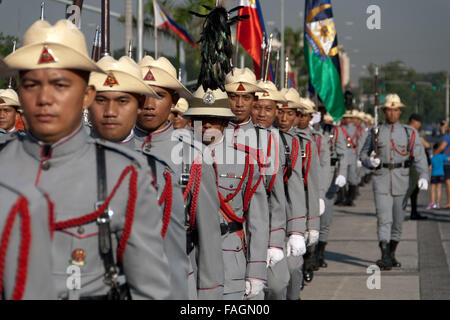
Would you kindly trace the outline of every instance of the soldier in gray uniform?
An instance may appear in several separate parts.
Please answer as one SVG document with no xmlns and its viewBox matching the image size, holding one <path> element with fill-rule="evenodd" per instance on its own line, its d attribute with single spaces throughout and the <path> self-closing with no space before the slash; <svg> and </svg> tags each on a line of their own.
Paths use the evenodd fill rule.
<svg viewBox="0 0 450 320">
<path fill-rule="evenodd" d="M 269 211 L 266 192 L 260 178 L 260 173 L 255 156 L 256 152 L 250 148 L 246 150 L 237 148 L 233 140 L 234 136 L 234 131 L 224 132 L 229 120 L 236 118 L 230 109 L 227 93 L 218 89 L 204 91 L 200 85 L 190 102 L 190 107 L 183 116 L 202 121 L 202 138 L 216 166 L 218 193 L 221 203 L 219 216 L 221 221 L 222 251 L 225 270 L 225 278 L 224 299 L 233 300 L 251 299 L 260 295 L 266 281 L 267 250 L 269 243 Z"/>
<path fill-rule="evenodd" d="M 0 129 L 1 129 L 7 132 L 12 132 L 16 131 L 15 123 L 19 119 L 20 115 L 20 110 L 19 112 L 20 104 L 17 94 L 13 89 L 0 89 Z"/>
<path fill-rule="evenodd" d="M 168 265 L 160 234 L 161 226 L 161 215 L 147 165 L 136 153 L 112 143 L 90 138 L 82 126 L 82 111 L 91 105 L 95 97 L 95 89 L 88 85 L 90 71 L 103 72 L 88 56 L 84 37 L 75 25 L 67 20 L 61 20 L 52 26 L 47 21 L 39 20 L 28 29 L 23 38 L 23 46 L 7 57 L 4 61 L 13 68 L 21 70 L 19 91 L 29 131 L 24 135 L 16 135 L 7 142 L 0 154 L 0 177 L 7 172 L 20 176 L 39 187 L 47 194 L 50 204 L 50 226 L 52 234 L 52 277 L 58 299 L 166 299 L 169 295 L 170 278 L 167 273 Z M 80 285 L 68 286 L 70 269 L 80 276 Z"/>
<path fill-rule="evenodd" d="M 323 141 L 320 142 L 326 145 L 326 149 L 320 153 L 323 154 L 329 149 L 330 157 L 330 173 L 328 181 L 328 188 L 325 195 L 325 211 L 320 218 L 320 224 L 319 241 L 317 245 L 317 263 L 319 268 L 324 268 L 328 266 L 324 258 L 324 254 L 328 239 L 334 208 L 334 198 L 339 189 L 346 184 L 346 179 L 343 175 L 338 175 L 338 170 L 340 166 L 345 166 L 345 152 L 346 146 L 345 139 L 339 133 L 337 126 L 323 122 L 320 123 L 320 131 L 323 137 Z M 323 117 L 326 111 L 324 105 L 318 107 Z"/>
<path fill-rule="evenodd" d="M 410 166 L 414 165 L 419 175 L 418 187 L 422 190 L 428 190 L 428 170 L 425 152 L 417 132 L 414 128 L 399 123 L 399 119 L 403 105 L 398 94 L 388 94 L 382 111 L 386 114 L 386 121 L 379 129 L 377 133 L 372 129 L 363 147 L 360 156 L 364 165 L 375 170 L 373 177 L 373 187 L 375 195 L 375 200 L 377 220 L 377 231 L 381 255 L 381 259 L 377 261 L 377 265 L 383 270 L 389 270 L 393 267 L 401 267 L 400 262 L 395 259 L 395 252 L 401 238 L 402 226 L 404 219 L 404 210 L 402 206 L 403 199 L 408 190 L 409 172 Z"/>
<path fill-rule="evenodd" d="M 302 149 L 309 159 L 305 162 L 306 170 L 310 170 L 307 182 L 308 208 L 308 218 L 307 223 L 313 226 L 308 228 L 310 230 L 309 235 L 312 239 L 308 242 L 307 251 L 304 256 L 303 275 L 306 282 L 312 281 L 313 275 L 313 271 L 317 269 L 315 256 L 316 246 L 319 237 L 320 225 L 320 217 L 325 210 L 325 204 L 324 200 L 327 189 L 329 185 L 328 183 L 330 168 L 329 159 L 329 151 L 325 147 L 326 145 L 322 143 L 323 138 L 319 132 L 314 130 L 309 126 L 312 119 L 312 114 L 316 112 L 314 108 L 314 103 L 309 99 L 300 97 L 300 104 L 297 127 L 297 132 L 301 133 L 309 137 L 312 142 L 308 150 L 307 145 L 303 145 Z M 318 208 L 314 206 L 319 202 Z"/>
<path fill-rule="evenodd" d="M 339 175 L 345 176 L 348 184 L 348 190 L 345 195 L 345 199 L 338 197 L 337 204 L 341 204 L 351 206 L 355 204 L 353 202 L 356 196 L 357 186 L 360 181 L 358 172 L 361 165 L 358 155 L 359 153 L 358 147 L 359 143 L 359 132 L 355 123 L 355 119 L 357 116 L 358 110 L 347 110 L 341 120 L 341 124 L 339 127 L 339 135 L 343 135 L 346 140 L 346 149 L 345 158 L 348 159 L 345 166 L 339 166 Z"/>
<path fill-rule="evenodd" d="M 283 250 L 288 257 L 297 257 L 303 255 L 306 250 L 304 238 L 305 228 L 306 204 L 304 190 L 302 183 L 301 159 L 298 140 L 289 134 L 281 131 L 277 131 L 278 136 L 272 141 L 278 145 L 279 155 L 279 167 L 276 175 L 282 178 L 280 184 L 276 184 L 273 177 L 269 176 L 264 179 L 274 181 L 272 190 L 273 194 L 269 199 L 269 208 L 273 210 L 272 201 L 275 196 L 281 200 L 286 208 L 280 222 L 276 225 L 277 221 L 273 214 L 277 212 L 271 211 L 271 228 L 270 247 L 277 246 Z M 273 124 L 278 112 L 277 103 L 288 103 L 272 82 L 262 81 L 258 83 L 267 93 L 256 93 L 258 99 L 252 109 L 252 122 L 274 132 Z M 267 275 L 268 281 L 265 298 L 271 300 L 286 300 L 287 292 L 290 276 L 287 259 L 284 258 L 273 266 L 270 262 Z M 276 228 L 285 228 L 285 236 L 276 243 L 275 233 Z"/>
<path fill-rule="evenodd" d="M 165 164 L 165 170 L 156 170 L 157 179 L 161 192 L 160 201 L 165 201 L 165 220 L 167 231 L 164 238 L 173 280 L 172 295 L 173 299 L 222 299 L 224 272 L 222 260 L 219 216 L 215 213 L 219 211 L 220 203 L 218 196 L 214 169 L 211 164 L 202 161 L 202 143 L 194 143 L 191 131 L 186 129 L 174 130 L 168 118 L 179 97 L 190 98 L 191 94 L 177 79 L 176 70 L 166 58 L 162 57 L 156 60 L 147 55 L 139 63 L 144 82 L 157 92 L 159 99 L 148 98 L 143 106 L 139 108 L 135 131 L 137 146 L 146 155 L 150 155 Z M 167 200 L 171 202 L 171 212 L 169 209 Z"/>
<path fill-rule="evenodd" d="M 0 260 L 4 263 L 0 271 L 0 295 L 5 299 L 12 299 L 16 300 L 27 299 L 39 300 L 56 299 L 56 293 L 54 287 L 52 275 L 51 238 L 49 226 L 50 212 L 49 204 L 46 199 L 44 194 L 30 183 L 22 180 L 20 177 L 9 174 L 3 174 L 0 179 L 0 233 L 2 240 L 1 247 L 5 249 L 0 252 Z"/>
</svg>

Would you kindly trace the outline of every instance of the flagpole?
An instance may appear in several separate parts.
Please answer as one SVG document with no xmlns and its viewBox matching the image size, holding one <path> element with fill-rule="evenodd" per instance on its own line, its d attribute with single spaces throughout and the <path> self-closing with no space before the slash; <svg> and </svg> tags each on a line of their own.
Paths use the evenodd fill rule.
<svg viewBox="0 0 450 320">
<path fill-rule="evenodd" d="M 157 59 L 158 59 L 158 36 L 157 32 L 156 17 L 156 10 L 155 1 L 157 0 L 153 0 L 154 8 L 154 35 L 155 47 L 154 58 Z"/>
<path fill-rule="evenodd" d="M 284 13 L 284 0 L 281 0 L 281 44 L 281 61 L 285 61 L 285 44 L 284 31 L 285 27 L 284 25 L 285 23 L 284 18 L 285 20 Z M 279 78 L 284 79 L 285 77 L 285 71 L 282 67 L 281 70 L 281 77 Z"/>
<path fill-rule="evenodd" d="M 144 22 L 143 13 L 143 2 L 142 0 L 138 0 L 138 24 L 137 28 L 138 34 L 138 44 L 137 57 L 137 61 L 140 61 L 143 57 L 143 20 Z"/>
</svg>

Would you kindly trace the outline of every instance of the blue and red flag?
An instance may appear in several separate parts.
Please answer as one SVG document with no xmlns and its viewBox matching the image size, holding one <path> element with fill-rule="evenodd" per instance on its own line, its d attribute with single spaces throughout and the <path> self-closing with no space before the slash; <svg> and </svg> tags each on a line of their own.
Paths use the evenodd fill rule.
<svg viewBox="0 0 450 320">
<path fill-rule="evenodd" d="M 240 0 L 240 4 L 243 8 L 239 10 L 239 15 L 248 15 L 250 19 L 245 19 L 237 24 L 237 40 L 249 54 L 252 57 L 254 65 L 254 71 L 257 78 L 260 78 L 261 72 L 261 63 L 262 59 L 261 54 L 261 47 L 264 36 L 266 33 L 262 12 L 259 0 Z"/>
<path fill-rule="evenodd" d="M 171 29 L 174 32 L 183 40 L 187 42 L 196 48 L 197 46 L 193 38 L 178 24 L 173 20 L 159 4 L 157 0 L 153 0 L 154 10 L 154 22 L 156 27 L 160 29 L 167 28 Z"/>
</svg>

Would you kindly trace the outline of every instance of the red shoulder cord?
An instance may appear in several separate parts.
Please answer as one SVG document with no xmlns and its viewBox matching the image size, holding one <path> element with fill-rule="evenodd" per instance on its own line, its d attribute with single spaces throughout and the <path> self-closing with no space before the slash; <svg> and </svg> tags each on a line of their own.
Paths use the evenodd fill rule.
<svg viewBox="0 0 450 320">
<path fill-rule="evenodd" d="M 189 180 L 183 195 L 184 200 L 186 200 L 188 195 L 191 190 L 193 185 L 193 193 L 190 205 L 189 223 L 191 229 L 196 225 L 195 224 L 197 207 L 198 203 L 198 199 L 200 191 L 200 187 L 202 174 L 202 163 L 199 155 L 194 161 L 191 167 Z"/>
<path fill-rule="evenodd" d="M 263 174 L 261 173 L 258 180 L 257 181 L 253 187 L 251 186 L 253 181 L 254 165 L 255 164 L 249 164 L 250 170 L 249 177 L 247 181 L 246 192 L 245 190 L 243 209 L 244 212 L 247 211 L 252 197 L 263 178 Z M 247 156 L 249 163 L 250 161 L 250 155 Z"/>
<path fill-rule="evenodd" d="M 393 139 L 392 140 L 393 125 L 391 127 L 390 135 L 391 145 L 393 150 L 402 156 L 407 156 L 409 153 L 407 149 L 405 152 L 401 152 L 401 151 L 397 149 L 396 145 Z M 411 147 L 411 143 L 413 139 L 413 135 L 414 135 L 414 141 L 415 139 L 415 135 L 413 130 L 413 134 L 411 138 L 411 139 L 409 147 Z M 413 150 L 409 149 L 411 150 L 411 158 L 413 155 Z"/>
<path fill-rule="evenodd" d="M 52 222 L 53 230 L 61 230 L 72 227 L 86 224 L 95 220 L 105 211 L 111 200 L 127 175 L 131 172 L 131 175 L 129 183 L 129 192 L 126 215 L 124 228 L 117 251 L 118 260 L 121 265 L 123 256 L 128 239 L 131 233 L 132 225 L 134 218 L 135 208 L 137 196 L 137 172 L 133 165 L 128 165 L 123 171 L 111 193 L 106 200 L 97 210 L 80 217 L 59 222 Z"/>
<path fill-rule="evenodd" d="M 6 255 L 13 226 L 18 213 L 21 213 L 21 235 L 20 250 L 18 260 L 18 266 L 16 276 L 16 282 L 12 297 L 13 300 L 21 300 L 24 294 L 28 271 L 28 264 L 31 239 L 31 219 L 28 208 L 28 202 L 25 197 L 20 196 L 10 211 L 2 234 L 0 249 L 0 295 L 2 294 L 3 288 L 3 281 L 6 258 Z"/>
<path fill-rule="evenodd" d="M 335 139 L 334 144 L 336 147 L 339 132 L 338 128 L 335 126 L 334 129 L 335 135 Z"/>
<path fill-rule="evenodd" d="M 306 161 L 307 162 L 306 171 L 305 169 L 304 183 L 305 187 L 307 185 L 307 181 L 310 167 L 311 157 L 311 142 L 309 142 L 306 144 L 305 151 L 305 159 L 303 159 L 302 164 L 302 168 L 306 167 L 305 166 Z"/>
<path fill-rule="evenodd" d="M 299 153 L 299 143 L 297 139 L 293 138 L 291 154 L 290 153 L 291 165 L 291 170 L 293 171 L 296 165 L 298 159 Z M 284 170 L 283 174 L 284 178 L 284 182 L 287 182 L 289 179 L 290 178 L 286 176 L 287 168 L 287 166 Z"/>
<path fill-rule="evenodd" d="M 166 182 L 165 186 L 160 199 L 159 198 L 158 205 L 160 206 L 164 203 L 165 203 L 164 207 L 163 220 L 162 226 L 161 233 L 162 238 L 164 238 L 166 234 L 170 221 L 171 214 L 172 210 L 172 198 L 173 194 L 172 187 L 172 180 L 171 176 L 169 172 L 165 171 L 163 174 Z"/>
<path fill-rule="evenodd" d="M 321 147 L 322 137 L 320 134 L 317 138 L 316 142 L 315 140 L 318 152 L 318 155 L 320 159 L 321 153 Z"/>
<path fill-rule="evenodd" d="M 349 137 L 349 135 L 345 129 L 344 129 L 342 125 L 340 127 L 345 136 L 347 140 L 352 146 L 355 153 L 358 153 L 357 148 L 354 142 L 353 143 L 353 139 Z"/>
<path fill-rule="evenodd" d="M 268 149 L 267 154 L 268 152 L 267 163 L 271 155 L 271 144 L 272 138 L 274 142 L 276 155 L 275 156 L 275 167 L 277 171 L 273 176 L 272 174 L 271 182 L 270 180 L 268 191 L 271 192 L 273 188 L 274 183 L 277 175 L 279 164 L 279 147 L 277 139 L 275 139 L 273 134 L 272 132 L 269 136 L 269 142 Z M 261 172 L 261 175 L 263 175 L 263 172 Z"/>
</svg>

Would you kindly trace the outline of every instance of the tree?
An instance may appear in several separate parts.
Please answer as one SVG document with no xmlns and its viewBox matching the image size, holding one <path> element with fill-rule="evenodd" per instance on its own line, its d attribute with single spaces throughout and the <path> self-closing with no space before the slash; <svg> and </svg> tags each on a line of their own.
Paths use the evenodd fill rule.
<svg viewBox="0 0 450 320">
<path fill-rule="evenodd" d="M 400 97 L 405 107 L 402 113 L 401 120 L 406 122 L 409 117 L 412 113 L 418 113 L 422 115 L 424 123 L 440 122 L 445 116 L 445 90 L 439 90 L 440 85 L 445 83 L 445 72 L 429 73 L 418 73 L 413 69 L 406 66 L 400 61 L 393 61 L 379 66 L 379 77 L 381 85 L 379 89 L 382 98 L 379 102 L 384 103 L 383 99 L 387 93 L 397 93 Z M 372 76 L 360 79 L 360 88 L 364 95 L 373 96 L 375 91 L 374 73 L 375 69 L 375 65 L 371 64 L 368 68 L 369 74 Z M 373 113 L 373 103 L 367 105 L 366 112 Z M 433 90 L 433 84 L 436 85 L 436 90 Z"/>
<path fill-rule="evenodd" d="M 7 35 L 2 35 L 4 34 L 0 32 L 0 57 L 4 57 L 8 55 L 12 52 L 13 48 L 13 40 L 17 41 L 17 48 L 18 46 L 18 39 L 15 37 Z M 8 87 L 9 79 L 4 79 L 0 78 L 0 88 L 4 88 Z M 13 88 L 14 86 L 14 81 L 13 83 Z"/>
</svg>

